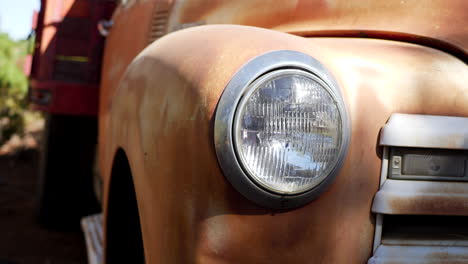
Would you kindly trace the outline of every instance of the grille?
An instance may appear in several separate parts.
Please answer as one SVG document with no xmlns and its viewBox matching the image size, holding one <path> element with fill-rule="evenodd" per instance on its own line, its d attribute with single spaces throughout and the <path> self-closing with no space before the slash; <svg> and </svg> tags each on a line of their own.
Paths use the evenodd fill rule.
<svg viewBox="0 0 468 264">
<path fill-rule="evenodd" d="M 160 3 L 156 4 L 153 14 L 151 23 L 151 27 L 148 39 L 148 44 L 150 44 L 163 36 L 167 33 L 167 25 L 170 11 L 171 5 L 165 1 L 160 1 Z"/>
</svg>

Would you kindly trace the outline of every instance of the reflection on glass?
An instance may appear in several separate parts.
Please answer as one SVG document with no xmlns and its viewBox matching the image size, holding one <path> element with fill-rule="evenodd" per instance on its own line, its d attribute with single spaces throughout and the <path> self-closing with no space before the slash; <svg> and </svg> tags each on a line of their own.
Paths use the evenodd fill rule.
<svg viewBox="0 0 468 264">
<path fill-rule="evenodd" d="M 238 121 L 240 125 L 236 135 L 239 154 L 248 171 L 259 182 L 266 187 L 282 193 L 300 193 L 320 183 L 330 172 L 336 162 L 341 143 L 341 118 L 336 104 L 329 92 L 318 82 L 313 79 L 301 74 L 285 74 L 266 81 L 255 90 L 239 110 Z"/>
</svg>

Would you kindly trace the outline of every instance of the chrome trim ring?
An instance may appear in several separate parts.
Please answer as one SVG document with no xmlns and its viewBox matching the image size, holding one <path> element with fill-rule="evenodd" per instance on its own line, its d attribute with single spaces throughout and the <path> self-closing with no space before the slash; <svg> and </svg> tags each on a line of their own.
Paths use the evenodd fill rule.
<svg viewBox="0 0 468 264">
<path fill-rule="evenodd" d="M 332 75 L 320 62 L 306 54 L 289 50 L 280 50 L 263 54 L 246 63 L 233 77 L 226 87 L 219 101 L 216 111 L 214 127 L 214 139 L 216 152 L 219 163 L 225 176 L 235 189 L 248 199 L 264 207 L 275 209 L 292 209 L 303 205 L 318 197 L 332 183 L 343 163 L 347 152 L 350 138 L 350 124 L 345 105 L 341 95 L 339 87 Z M 299 194 L 288 195 L 274 192 L 252 180 L 240 162 L 234 143 L 234 121 L 239 104 L 244 96 L 249 92 L 249 86 L 257 79 L 273 71 L 285 69 L 298 70 L 311 74 L 325 84 L 324 86 L 336 101 L 337 106 L 341 116 L 342 128 L 341 148 L 335 165 L 328 175 L 316 186 Z"/>
</svg>

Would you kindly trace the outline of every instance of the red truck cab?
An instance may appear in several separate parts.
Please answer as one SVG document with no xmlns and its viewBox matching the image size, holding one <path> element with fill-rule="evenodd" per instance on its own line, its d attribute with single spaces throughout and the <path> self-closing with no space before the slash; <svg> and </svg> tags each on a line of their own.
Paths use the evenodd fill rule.
<svg viewBox="0 0 468 264">
<path fill-rule="evenodd" d="M 42 223 L 48 226 L 78 226 L 80 216 L 99 210 L 93 191 L 93 163 L 97 133 L 97 118 L 101 62 L 103 54 L 104 40 L 97 29 L 97 24 L 101 20 L 110 18 L 116 5 L 115 1 L 103 0 L 41 0 L 41 9 L 38 16 L 36 31 L 36 42 L 30 78 L 31 79 L 30 100 L 33 109 L 45 112 L 47 121 L 40 170 L 39 218 Z"/>
</svg>

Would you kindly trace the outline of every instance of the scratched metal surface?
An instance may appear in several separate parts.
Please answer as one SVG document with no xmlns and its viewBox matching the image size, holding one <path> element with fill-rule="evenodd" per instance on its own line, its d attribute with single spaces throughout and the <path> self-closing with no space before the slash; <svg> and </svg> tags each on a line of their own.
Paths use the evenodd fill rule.
<svg viewBox="0 0 468 264">
<path fill-rule="evenodd" d="M 431 215 L 468 215 L 468 183 L 462 182 L 448 182 L 426 181 L 391 180 L 387 179 L 382 187 L 377 193 L 373 201 L 372 211 L 376 213 L 391 214 L 398 214 Z"/>
<path fill-rule="evenodd" d="M 459 247 L 455 246 L 451 247 L 439 246 L 405 246 L 381 245 L 377 250 L 375 255 L 368 261 L 368 264 L 461 264 L 468 263 L 468 247 Z"/>
<path fill-rule="evenodd" d="M 440 116 L 422 115 L 393 114 L 387 123 L 382 129 L 379 144 L 383 146 L 411 147 L 420 148 L 457 149 L 468 149 L 468 118 Z"/>
</svg>

